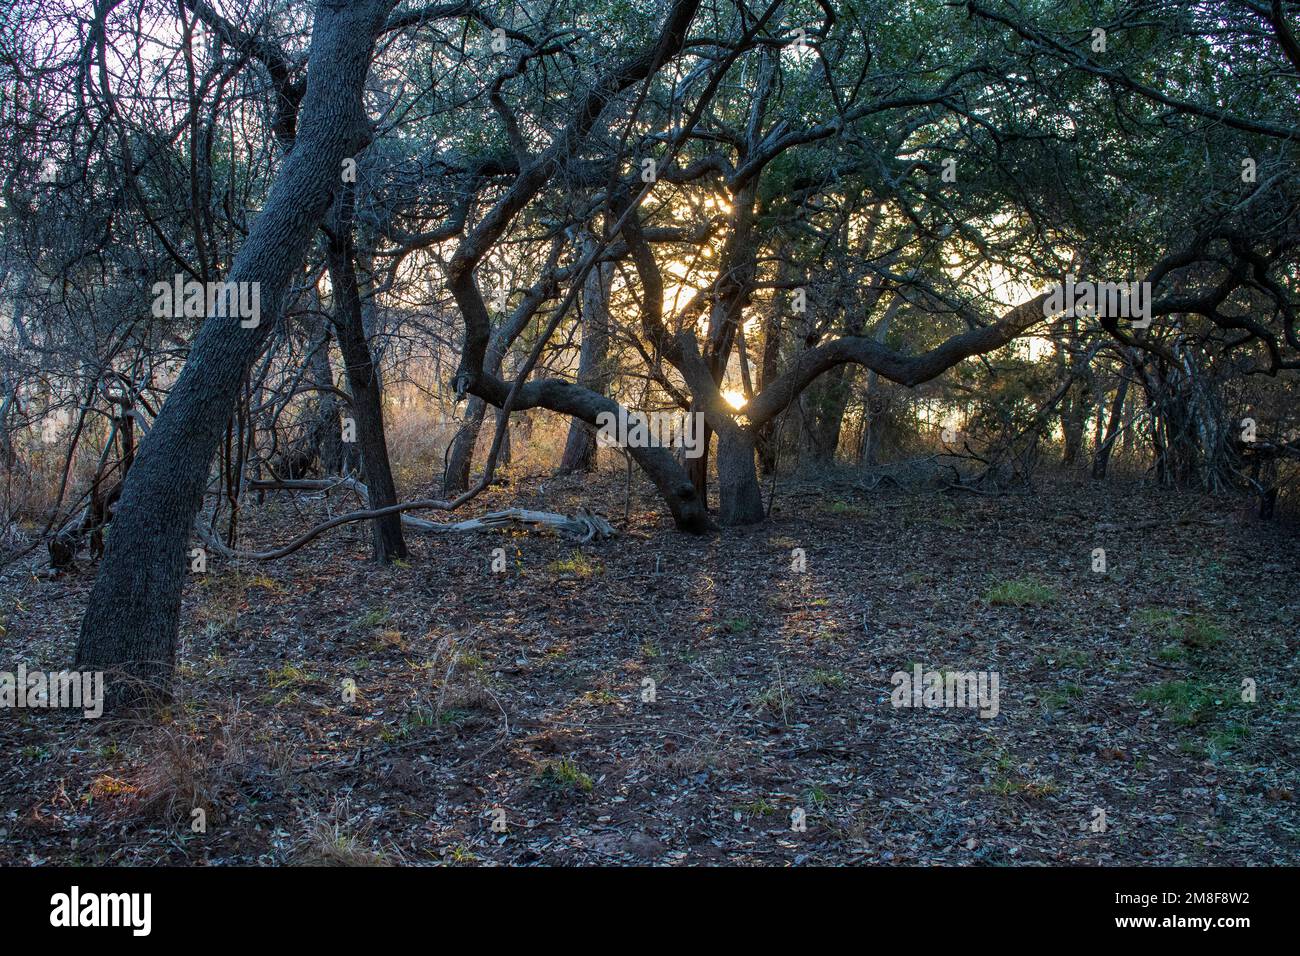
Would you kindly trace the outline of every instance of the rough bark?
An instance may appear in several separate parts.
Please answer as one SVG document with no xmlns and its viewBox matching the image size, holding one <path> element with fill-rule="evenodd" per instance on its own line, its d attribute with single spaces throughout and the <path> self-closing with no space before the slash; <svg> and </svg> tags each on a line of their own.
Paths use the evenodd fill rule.
<svg viewBox="0 0 1300 956">
<path fill-rule="evenodd" d="M 1081 383 L 1077 383 L 1069 391 L 1062 403 L 1061 418 L 1063 437 L 1062 465 L 1066 467 L 1074 466 L 1078 461 L 1083 445 L 1083 440 L 1087 414 L 1090 409 L 1086 397 L 1084 387 Z"/>
<path fill-rule="evenodd" d="M 376 35 L 390 4 L 381 0 L 353 3 L 323 2 L 317 7 L 311 41 L 307 83 L 296 140 L 226 279 L 231 282 L 259 282 L 261 310 L 258 325 L 245 328 L 238 318 L 209 316 L 193 343 L 190 355 L 154 425 L 142 443 L 115 515 L 106 552 L 82 622 L 76 658 L 79 668 L 106 671 L 129 678 L 109 680 L 109 705 L 168 689 L 175 660 L 181 592 L 188 568 L 187 545 L 208 479 L 209 469 L 245 375 L 282 311 L 286 291 L 340 185 L 341 162 L 365 146 L 371 136 L 360 98 Z"/>
<path fill-rule="evenodd" d="M 1087 351 L 1078 343 L 1078 321 L 1072 318 L 1070 322 L 1071 341 L 1068 353 L 1069 373 L 1075 382 L 1063 397 L 1060 414 L 1063 437 L 1062 466 L 1069 467 L 1076 465 L 1082 453 L 1086 423 L 1093 406 L 1090 364 Z"/>
<path fill-rule="evenodd" d="M 728 428 L 718 434 L 717 465 L 719 484 L 719 516 L 722 524 L 729 526 L 753 524 L 763 522 L 765 515 L 755 465 L 755 443 L 752 433 L 744 429 Z"/>
</svg>

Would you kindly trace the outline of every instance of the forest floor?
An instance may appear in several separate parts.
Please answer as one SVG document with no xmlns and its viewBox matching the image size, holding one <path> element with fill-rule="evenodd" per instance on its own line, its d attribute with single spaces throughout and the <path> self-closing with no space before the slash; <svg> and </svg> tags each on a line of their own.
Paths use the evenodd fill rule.
<svg viewBox="0 0 1300 956">
<path fill-rule="evenodd" d="M 386 569 L 369 563 L 366 528 L 340 528 L 278 563 L 213 562 L 184 594 L 179 702 L 157 720 L 85 719 L 60 711 L 0 710 L 0 864 L 973 864 L 1300 864 L 1300 539 L 1294 527 L 1246 518 L 1239 504 L 1124 482 L 1045 481 L 1035 495 L 995 497 L 864 489 L 850 474 L 807 482 L 781 481 L 771 523 L 695 538 L 676 534 L 647 488 L 635 488 L 627 523 L 622 477 L 533 479 L 493 488 L 470 514 L 513 505 L 568 512 L 593 505 L 621 528 L 617 539 L 584 545 L 547 533 L 504 531 L 452 536 L 409 535 L 411 561 Z M 69 668 L 93 568 L 43 581 L 34 557 L 0 570 L 0 670 Z M 892 674 L 922 670 L 997 672 L 999 711 L 892 707 Z M 284 542 L 341 501 L 278 497 L 248 512 L 245 546 Z M 492 573 L 494 548 L 506 549 L 506 571 Z M 1105 549 L 1106 572 L 1093 571 L 1093 549 Z M 1256 701 L 1243 700 L 1243 679 L 1254 681 Z"/>
</svg>

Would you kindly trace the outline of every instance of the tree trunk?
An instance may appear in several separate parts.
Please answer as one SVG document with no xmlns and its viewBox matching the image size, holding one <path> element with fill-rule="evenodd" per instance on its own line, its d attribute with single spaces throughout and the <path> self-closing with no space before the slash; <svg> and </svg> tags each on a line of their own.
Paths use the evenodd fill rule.
<svg viewBox="0 0 1300 956">
<path fill-rule="evenodd" d="M 558 474 L 571 474 L 577 472 L 594 473 L 597 469 L 596 444 L 590 427 L 575 419 L 571 422 Z"/>
<path fill-rule="evenodd" d="M 351 213 L 351 188 L 345 187 L 335 219 L 335 229 L 327 247 L 327 259 L 334 299 L 333 310 L 340 350 L 344 360 L 352 401 L 352 409 L 371 509 L 387 508 L 398 503 L 384 431 L 381 387 L 364 324 L 353 255 Z M 373 557 L 380 564 L 408 557 L 398 512 L 374 519 L 372 523 Z"/>
<path fill-rule="evenodd" d="M 708 468 L 710 447 L 714 433 L 707 423 L 702 422 L 700 430 L 701 453 L 698 457 L 686 460 L 685 470 L 694 489 L 696 497 L 707 506 L 708 482 Z M 692 403 L 689 414 L 694 415 L 701 414 L 698 404 Z"/>
<path fill-rule="evenodd" d="M 307 249 L 339 186 L 343 160 L 363 148 L 371 137 L 360 94 L 373 52 L 373 42 L 390 4 L 376 0 L 364 2 L 318 4 L 313 28 L 307 82 L 297 137 L 226 279 L 256 284 L 260 296 L 259 322 L 246 328 L 237 317 L 209 316 L 195 339 L 188 359 L 157 419 L 139 448 L 108 537 L 108 546 L 82 622 L 75 662 L 80 669 L 106 671 L 129 680 L 109 680 L 109 706 L 169 689 L 176 653 L 181 594 L 188 567 L 187 544 L 207 486 L 209 468 L 247 371 L 280 316 L 289 283 L 301 267 Z"/>
<path fill-rule="evenodd" d="M 583 314 L 582 321 L 582 335 L 577 382 L 602 395 L 607 394 L 610 386 L 610 377 L 606 364 L 608 341 L 608 298 L 613 269 L 613 263 L 605 263 L 590 269 L 582 293 Z M 571 422 L 560 468 L 560 474 L 596 471 L 597 457 L 595 438 L 589 425 L 574 418 Z"/>
<path fill-rule="evenodd" d="M 510 466 L 512 459 L 512 439 L 510 427 L 508 423 L 502 434 L 502 439 L 498 454 L 497 461 L 500 466 L 506 467 Z M 493 426 L 499 425 L 501 413 L 499 409 L 497 412 L 497 420 Z"/>
<path fill-rule="evenodd" d="M 879 456 L 887 420 L 889 403 L 883 392 L 885 387 L 874 369 L 867 372 L 867 385 L 864 400 L 864 412 L 865 420 L 861 459 L 861 465 L 866 468 L 874 468 L 879 462 Z"/>
<path fill-rule="evenodd" d="M 1082 452 L 1087 420 L 1092 407 L 1090 356 L 1079 340 L 1078 318 L 1071 318 L 1069 325 L 1069 336 L 1067 347 L 1062 351 L 1058 349 L 1058 354 L 1068 367 L 1064 370 L 1073 380 L 1062 400 L 1060 416 L 1063 436 L 1062 466 L 1069 467 L 1076 465 Z"/>
<path fill-rule="evenodd" d="M 824 465 L 833 464 L 838 446 L 843 419 L 849 396 L 849 389 L 846 381 L 848 366 L 839 366 L 824 374 L 800 396 L 800 410 L 803 417 L 803 426 L 801 430 L 803 449 L 810 462 Z"/>
<path fill-rule="evenodd" d="M 322 338 L 310 357 L 310 375 L 312 381 L 320 390 L 315 412 L 315 421 L 311 444 L 324 475 L 339 475 L 343 473 L 344 450 L 341 439 L 341 429 L 338 397 L 333 392 L 325 390 L 335 387 L 333 369 L 329 356 L 330 338 L 327 328 L 322 328 Z"/>
<path fill-rule="evenodd" d="M 1087 414 L 1088 410 L 1082 382 L 1076 382 L 1070 389 L 1062 403 L 1061 418 L 1063 438 L 1062 466 L 1071 467 L 1077 463 L 1082 447 Z"/>
<path fill-rule="evenodd" d="M 467 406 L 465 418 L 452 441 L 444 474 L 443 489 L 445 495 L 458 495 L 468 489 L 472 459 L 486 411 L 487 403 L 479 396 L 470 396 Z"/>
<path fill-rule="evenodd" d="M 780 323 L 779 309 L 774 303 L 764 313 L 761 336 L 762 348 L 757 391 L 762 392 L 778 375 Z M 760 473 L 765 476 L 773 475 L 777 466 L 778 442 L 780 438 L 777 428 L 778 420 L 772 419 L 759 426 L 756 436 L 756 446 L 758 453 Z"/>
<path fill-rule="evenodd" d="M 717 469 L 719 478 L 720 520 L 725 526 L 761 523 L 765 517 L 760 488 L 755 467 L 755 442 L 752 434 L 742 429 L 728 429 L 718 435 Z"/>
<path fill-rule="evenodd" d="M 881 384 L 880 377 L 875 369 L 868 369 L 866 395 L 864 400 L 865 430 L 862 446 L 861 464 L 868 469 L 878 464 L 879 453 L 888 418 L 890 401 L 884 390 L 890 386 Z M 875 327 L 873 340 L 883 345 L 886 341 L 893 319 L 902 303 L 902 299 L 896 296 Z"/>
<path fill-rule="evenodd" d="M 1122 377 L 1110 409 L 1109 419 L 1104 438 L 1098 445 L 1094 457 L 1091 473 L 1092 479 L 1101 480 L 1106 477 L 1109 462 L 1119 431 L 1129 380 Z"/>
</svg>

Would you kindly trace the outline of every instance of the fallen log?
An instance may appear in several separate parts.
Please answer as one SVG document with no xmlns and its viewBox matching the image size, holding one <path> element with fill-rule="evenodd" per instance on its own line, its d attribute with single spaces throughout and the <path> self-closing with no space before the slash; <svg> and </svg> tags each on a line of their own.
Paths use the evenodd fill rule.
<svg viewBox="0 0 1300 956">
<path fill-rule="evenodd" d="M 424 520 L 402 513 L 402 527 L 425 533 L 468 533 L 498 529 L 503 527 L 548 528 L 577 538 L 583 543 L 616 536 L 615 528 L 601 515 L 581 506 L 573 516 L 518 508 L 507 509 L 460 521 L 443 523 Z M 351 512 L 326 521 L 300 536 L 286 546 L 268 551 L 242 552 L 230 548 L 208 529 L 197 523 L 195 529 L 198 536 L 210 550 L 225 557 L 264 561 L 286 556 L 330 528 L 398 511 L 437 507 L 436 503 L 416 501 L 381 509 Z M 368 502 L 368 488 L 352 476 L 333 479 L 254 480 L 248 483 L 249 490 L 328 491 L 339 489 L 355 492 Z"/>
<path fill-rule="evenodd" d="M 584 543 L 592 540 L 613 537 L 616 533 L 611 524 L 602 516 L 581 506 L 574 516 L 516 508 L 489 513 L 479 517 L 451 523 L 438 523 L 403 515 L 403 526 L 424 532 L 439 533 L 470 532 L 512 526 L 553 528 L 561 533 L 580 536 Z"/>
</svg>

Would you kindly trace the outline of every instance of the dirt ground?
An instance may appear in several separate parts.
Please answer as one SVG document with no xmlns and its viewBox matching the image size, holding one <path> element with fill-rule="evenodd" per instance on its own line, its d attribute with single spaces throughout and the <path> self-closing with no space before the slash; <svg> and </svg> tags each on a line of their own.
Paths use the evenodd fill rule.
<svg viewBox="0 0 1300 956">
<path fill-rule="evenodd" d="M 634 487 L 626 525 L 623 477 L 534 479 L 494 489 L 474 512 L 515 505 L 565 511 L 593 503 L 622 530 L 617 539 L 583 545 L 551 534 L 516 532 L 410 537 L 410 563 L 383 569 L 368 562 L 368 530 L 357 525 L 332 532 L 286 559 L 264 565 L 215 559 L 185 592 L 178 704 L 156 718 L 83 720 L 64 711 L 0 710 L 0 864 L 953 864 L 1300 864 L 1297 759 L 1300 755 L 1300 539 L 1294 526 L 1251 520 L 1237 504 L 1122 482 L 1047 481 L 1034 496 L 986 497 L 867 489 L 848 475 L 778 485 L 771 523 L 697 538 L 676 534 L 647 488 Z M 93 568 L 44 581 L 33 558 L 0 571 L 0 670 L 68 668 Z M 922 670 L 997 672 L 999 713 L 892 706 L 892 674 Z M 344 501 L 279 496 L 250 513 L 245 545 L 281 543 Z M 495 549 L 504 548 L 504 571 L 492 571 Z M 1105 549 L 1106 571 L 1094 570 L 1096 548 Z"/>
</svg>

